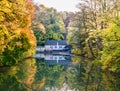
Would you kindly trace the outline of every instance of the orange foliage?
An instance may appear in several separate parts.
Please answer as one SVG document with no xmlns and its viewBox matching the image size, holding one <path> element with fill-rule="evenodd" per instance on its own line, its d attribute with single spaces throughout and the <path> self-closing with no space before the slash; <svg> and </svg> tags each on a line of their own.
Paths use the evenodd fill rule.
<svg viewBox="0 0 120 91">
<path fill-rule="evenodd" d="M 40 80 L 40 87 L 41 89 L 44 85 L 46 81 L 46 80 L 45 76 L 42 80 L 41 82 Z"/>
<path fill-rule="evenodd" d="M 33 84 L 33 87 L 34 89 L 43 88 L 44 84 L 45 86 L 46 78 L 44 77 L 43 76 L 42 80 L 37 82 L 37 84 Z"/>
<path fill-rule="evenodd" d="M 28 39 L 30 44 L 35 47 L 36 45 L 36 39 L 33 33 L 33 31 L 27 28 L 18 28 L 17 31 L 17 33 L 21 35 L 21 34 L 25 34 L 27 39 Z"/>
<path fill-rule="evenodd" d="M 34 12 L 35 8 L 32 1 L 31 0 L 27 0 L 27 6 L 29 13 L 30 17 L 33 18 L 34 18 Z"/>
<path fill-rule="evenodd" d="M 36 38 L 35 40 L 34 34 L 30 28 L 31 24 L 31 19 L 33 18 L 34 14 L 34 6 L 31 0 L 4 0 L 0 1 L 0 32 L 1 30 L 0 35 L 1 39 L 0 44 L 1 45 L 0 48 L 0 65 L 12 65 L 16 63 L 14 62 L 18 63 L 17 61 L 26 56 L 25 53 L 30 55 L 28 56 L 30 56 L 35 52 L 36 42 Z M 24 49 L 21 49 L 21 46 L 25 46 Z M 7 60 L 9 59 L 10 57 L 10 60 Z M 11 54 L 10 56 L 8 55 Z M 7 57 L 8 59 L 6 59 Z M 13 44 L 15 45 L 12 45 Z M 15 47 L 16 46 L 18 47 Z"/>
</svg>

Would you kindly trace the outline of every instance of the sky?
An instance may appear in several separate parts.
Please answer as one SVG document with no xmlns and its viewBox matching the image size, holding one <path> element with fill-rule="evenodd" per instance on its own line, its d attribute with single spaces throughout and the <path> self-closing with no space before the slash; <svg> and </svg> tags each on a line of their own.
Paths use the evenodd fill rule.
<svg viewBox="0 0 120 91">
<path fill-rule="evenodd" d="M 76 5 L 81 1 L 79 0 L 35 0 L 33 1 L 37 4 L 43 4 L 47 7 L 52 7 L 56 9 L 58 10 L 56 11 L 66 11 L 71 12 L 69 11 L 74 12 L 78 11 L 77 7 L 76 9 Z"/>
</svg>

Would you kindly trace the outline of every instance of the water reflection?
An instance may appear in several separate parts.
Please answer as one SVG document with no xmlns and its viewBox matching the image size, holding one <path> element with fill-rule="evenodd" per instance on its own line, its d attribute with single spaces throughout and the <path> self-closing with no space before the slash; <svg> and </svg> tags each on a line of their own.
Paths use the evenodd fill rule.
<svg viewBox="0 0 120 91">
<path fill-rule="evenodd" d="M 71 62 L 71 56 L 70 55 L 66 55 L 54 54 L 37 54 L 36 53 L 35 58 L 40 58 L 44 59 L 47 64 L 50 65 L 69 65 Z"/>
<path fill-rule="evenodd" d="M 104 72 L 98 67 L 94 65 L 93 64 L 91 61 L 85 60 L 81 60 L 80 64 L 70 66 L 69 64 L 73 63 L 72 61 L 75 60 L 79 60 L 78 56 L 75 58 L 71 58 L 69 55 L 50 55 L 38 54 L 34 56 L 37 58 L 24 59 L 19 65 L 18 65 L 11 67 L 7 67 L 0 68 L 0 91 L 120 91 L 120 77 L 116 77 L 116 76 L 110 73 Z"/>
<path fill-rule="evenodd" d="M 35 59 L 31 58 L 32 59 L 23 60 L 19 65 L 11 67 L 7 67 L 6 69 L 6 67 L 0 68 L 0 71 L 3 71 L 1 72 L 0 73 L 0 91 L 32 91 L 31 88 L 32 88 L 32 84 L 34 80 L 34 78 L 36 71 L 36 64 Z"/>
</svg>

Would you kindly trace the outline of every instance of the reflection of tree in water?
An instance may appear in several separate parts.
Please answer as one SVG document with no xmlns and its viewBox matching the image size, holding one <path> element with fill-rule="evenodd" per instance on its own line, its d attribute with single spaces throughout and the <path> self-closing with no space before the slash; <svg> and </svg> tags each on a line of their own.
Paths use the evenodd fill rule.
<svg viewBox="0 0 120 91">
<path fill-rule="evenodd" d="M 81 61 L 80 66 L 79 65 L 74 68 L 71 68 L 67 70 L 67 75 L 69 87 L 71 87 L 71 89 L 75 89 L 74 88 L 81 90 L 79 91 L 120 91 L 120 77 L 117 76 L 112 74 L 111 72 L 102 71 L 102 69 L 98 66 L 97 66 L 94 64 L 89 60 L 84 60 L 86 61 Z"/>
<path fill-rule="evenodd" d="M 3 76 L 2 74 L 0 77 L 1 78 L 0 81 L 0 91 L 17 91 L 15 90 L 20 91 L 26 91 L 28 90 L 24 87 L 21 87 L 21 84 L 16 77 L 17 76 L 11 75 Z"/>
<path fill-rule="evenodd" d="M 45 91 L 45 88 L 59 87 L 61 85 L 59 83 L 61 82 L 58 82 L 62 80 L 60 80 L 59 80 L 62 73 L 64 72 L 64 67 L 59 65 L 53 65 L 51 66 L 46 64 L 44 60 L 40 59 L 36 59 L 37 69 L 37 70 L 34 81 L 33 86 L 33 87 L 35 91 L 40 90 L 41 91 Z M 45 79 L 44 80 L 44 81 L 41 80 Z M 42 85 L 40 85 L 40 84 L 44 84 Z M 65 79 L 61 79 L 63 80 Z M 37 84 L 38 84 L 39 84 L 38 86 Z"/>
<path fill-rule="evenodd" d="M 36 66 L 35 61 L 35 59 L 29 59 L 25 60 L 21 63 L 19 65 L 3 69 L 0 70 L 4 70 L 4 72 L 0 72 L 0 91 L 32 91 L 31 86 L 33 82 L 35 73 L 36 73 L 36 69 L 35 64 Z"/>
<path fill-rule="evenodd" d="M 36 60 L 36 63 L 34 59 L 29 59 L 25 61 L 24 61 L 18 65 L 9 68 L 1 69 L 0 74 L 0 91 L 53 91 L 66 91 L 70 89 L 73 89 L 70 91 L 120 91 L 120 77 L 118 77 L 118 74 L 114 75 L 110 72 L 109 73 L 104 71 L 104 73 L 98 66 L 94 65 L 93 65 L 91 61 L 83 61 L 79 64 L 81 65 L 77 65 L 74 67 L 70 67 L 66 69 L 62 66 L 58 65 L 54 66 L 48 66 L 43 60 L 39 59 Z M 37 68 L 36 66 L 37 64 Z"/>
</svg>

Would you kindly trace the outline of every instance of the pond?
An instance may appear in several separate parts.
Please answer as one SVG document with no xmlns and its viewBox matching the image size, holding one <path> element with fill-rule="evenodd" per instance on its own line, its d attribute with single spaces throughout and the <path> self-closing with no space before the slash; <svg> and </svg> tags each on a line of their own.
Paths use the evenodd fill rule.
<svg viewBox="0 0 120 91">
<path fill-rule="evenodd" d="M 93 65 L 91 61 L 85 60 L 78 56 L 65 55 L 59 54 L 41 54 L 39 53 L 34 56 L 36 58 L 28 58 L 24 60 L 17 65 L 16 66 L 0 68 L 0 91 L 120 91 L 120 78 L 118 78 L 111 73 L 103 72 L 100 68 Z M 76 60 L 81 60 L 80 62 L 76 62 Z"/>
</svg>

